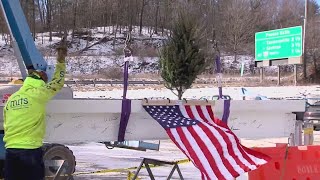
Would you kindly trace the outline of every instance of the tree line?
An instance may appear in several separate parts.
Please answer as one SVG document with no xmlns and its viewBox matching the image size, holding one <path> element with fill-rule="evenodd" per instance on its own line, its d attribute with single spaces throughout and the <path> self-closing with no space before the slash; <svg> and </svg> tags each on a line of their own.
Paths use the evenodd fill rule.
<svg viewBox="0 0 320 180">
<path fill-rule="evenodd" d="M 204 30 L 204 34 L 209 43 L 217 42 L 221 51 L 227 54 L 234 56 L 234 61 L 237 61 L 237 55 L 254 55 L 254 32 L 304 25 L 305 0 L 196 0 L 116 0 L 20 0 L 25 14 L 33 34 L 34 35 L 40 32 L 49 32 L 51 40 L 54 32 L 61 36 L 65 30 L 75 32 L 80 28 L 113 27 L 105 30 L 113 33 L 117 31 L 132 30 L 132 26 L 138 26 L 140 34 L 142 31 L 142 27 L 148 27 L 150 36 L 156 34 L 166 36 L 166 30 L 172 29 L 174 20 L 177 15 L 176 11 L 187 6 L 190 12 L 197 15 L 197 20 L 201 22 Z M 308 20 L 306 37 L 307 41 L 308 58 L 312 66 L 316 71 L 318 68 L 318 60 L 320 55 L 318 51 L 320 36 L 319 6 L 315 0 L 308 0 Z M 0 31 L 3 35 L 7 33 L 4 19 L 1 15 L 0 20 Z"/>
</svg>

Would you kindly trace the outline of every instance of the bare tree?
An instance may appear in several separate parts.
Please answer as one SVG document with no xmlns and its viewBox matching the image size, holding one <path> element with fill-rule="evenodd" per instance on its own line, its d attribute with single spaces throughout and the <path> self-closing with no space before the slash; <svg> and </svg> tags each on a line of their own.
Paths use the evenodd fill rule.
<svg viewBox="0 0 320 180">
<path fill-rule="evenodd" d="M 51 4 L 52 0 L 47 0 L 46 8 L 47 10 L 47 15 L 46 13 L 47 21 L 47 29 L 49 32 L 49 41 L 52 41 L 52 2 Z"/>
<path fill-rule="evenodd" d="M 146 4 L 145 0 L 142 0 L 141 4 L 140 17 L 140 23 L 139 21 L 140 29 L 139 31 L 141 36 L 142 33 L 143 19 L 144 13 L 144 9 L 146 5 Z"/>
<path fill-rule="evenodd" d="M 41 0 L 37 0 L 37 2 L 36 6 L 38 7 L 38 11 L 40 19 L 41 25 L 43 28 L 44 24 L 43 9 L 41 5 Z"/>
<path fill-rule="evenodd" d="M 78 12 L 77 14 L 78 6 L 78 0 L 75 0 L 73 3 L 73 19 L 72 23 L 73 21 L 72 26 L 73 24 L 72 28 L 73 26 L 72 31 L 72 40 L 74 38 L 74 34 L 76 27 L 77 20 L 77 16 Z"/>
<path fill-rule="evenodd" d="M 227 50 L 231 50 L 234 56 L 234 62 L 236 62 L 238 53 L 242 50 L 241 47 L 251 41 L 254 36 L 255 30 L 255 22 L 254 24 L 255 19 L 250 8 L 250 3 L 245 0 L 226 0 L 223 5 L 224 7 L 224 12 L 222 15 L 221 29 L 220 29 L 223 41 L 221 40 Z"/>
<path fill-rule="evenodd" d="M 160 5 L 159 1 L 156 1 L 154 2 L 156 7 L 155 14 L 155 21 L 154 30 L 154 34 L 158 34 L 158 23 L 159 13 Z"/>
<path fill-rule="evenodd" d="M 312 64 L 312 71 L 311 77 L 314 79 L 319 79 L 320 69 L 318 66 L 319 62 L 320 54 L 319 41 L 320 43 L 320 29 L 318 28 L 320 24 L 319 7 L 319 5 L 314 0 L 310 0 L 312 1 L 309 1 L 308 22 L 307 34 L 306 38 L 307 44 L 307 60 L 311 60 Z M 305 75 L 308 76 L 308 74 Z"/>
<path fill-rule="evenodd" d="M 304 8 L 303 1 L 299 0 L 282 0 L 280 4 L 279 2 L 278 12 L 277 23 L 278 27 L 276 28 L 283 28 L 293 26 L 301 25 L 303 22 L 303 16 Z"/>
</svg>

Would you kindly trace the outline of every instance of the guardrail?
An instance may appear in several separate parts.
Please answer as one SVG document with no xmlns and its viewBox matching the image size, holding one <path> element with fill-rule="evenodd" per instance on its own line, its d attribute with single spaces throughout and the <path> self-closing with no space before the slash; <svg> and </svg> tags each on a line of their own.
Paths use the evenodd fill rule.
<svg viewBox="0 0 320 180">
<path fill-rule="evenodd" d="M 78 80 L 80 81 L 74 80 L 69 80 L 64 82 L 66 83 L 64 84 L 71 85 L 87 85 L 94 84 L 92 85 L 101 84 L 111 84 L 109 85 L 118 84 L 123 84 L 123 81 L 117 80 L 83 80 Z M 150 85 L 163 84 L 164 81 L 131 81 L 133 80 L 127 82 L 130 84 L 132 84 L 136 85 L 140 84 L 145 85 Z M 0 84 L 7 84 L 11 81 L 8 81 L 0 80 Z"/>
<path fill-rule="evenodd" d="M 87 85 L 108 84 L 112 86 L 113 85 L 119 85 L 123 84 L 123 81 L 121 80 L 69 80 L 65 81 L 65 84 L 70 85 Z M 162 80 L 129 80 L 128 83 L 132 85 L 144 85 L 142 86 L 149 85 L 159 85 L 164 84 L 164 81 Z M 194 84 L 216 84 L 218 80 L 214 79 L 210 79 L 208 80 L 196 80 Z M 234 78 L 226 78 L 222 80 L 222 82 L 223 84 L 235 82 L 239 82 L 239 78 L 238 80 Z M 0 80 L 0 84 L 7 84 L 11 81 Z"/>
</svg>

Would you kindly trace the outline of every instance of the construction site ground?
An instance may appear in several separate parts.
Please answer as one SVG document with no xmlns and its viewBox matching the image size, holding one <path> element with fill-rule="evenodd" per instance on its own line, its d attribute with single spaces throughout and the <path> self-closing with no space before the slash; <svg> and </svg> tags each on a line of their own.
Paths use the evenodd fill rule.
<svg viewBox="0 0 320 180">
<path fill-rule="evenodd" d="M 150 158 L 170 161 L 174 161 L 186 159 L 186 157 L 170 140 L 166 140 L 160 142 L 160 151 L 139 151 L 117 148 L 111 149 L 107 149 L 104 144 L 98 143 L 75 144 L 67 146 L 73 151 L 77 161 L 76 174 L 81 172 L 81 175 L 75 175 L 73 179 L 77 180 L 123 180 L 127 179 L 129 171 L 125 168 L 130 168 L 130 172 L 134 173 L 141 162 L 143 158 Z M 259 94 L 267 96 L 271 98 L 298 97 L 308 96 L 313 97 L 318 97 L 320 86 L 287 86 L 285 87 L 277 86 L 271 87 L 245 87 L 254 94 Z M 128 97 L 133 99 L 157 97 L 164 97 L 172 99 L 176 98 L 174 94 L 169 90 L 161 88 L 147 88 L 137 89 L 133 88 L 128 90 Z M 105 99 L 121 98 L 122 94 L 122 89 L 114 89 L 97 91 L 91 90 L 86 87 L 84 91 L 79 90 L 74 93 L 75 98 L 107 98 Z M 275 143 L 288 143 L 288 138 L 276 138 L 274 139 L 241 139 L 242 144 L 248 147 L 269 147 L 275 146 Z M 186 98 L 197 99 L 204 96 L 210 96 L 219 92 L 216 87 L 206 88 L 195 87 L 187 91 L 183 94 Z M 199 171 L 191 162 L 179 164 L 185 180 L 200 180 L 201 178 Z M 151 168 L 156 180 L 166 179 L 171 170 L 171 167 L 162 167 Z M 241 87 L 224 87 L 223 93 L 231 96 L 233 100 L 238 100 L 242 99 Z M 320 145 L 320 132 L 315 130 L 314 144 Z M 142 169 L 139 174 L 139 178 L 144 179 L 149 179 L 146 169 Z M 236 180 L 247 180 L 246 174 Z M 176 172 L 172 179 L 179 179 Z M 95 173 L 102 170 L 107 173 Z"/>
<path fill-rule="evenodd" d="M 72 176 L 76 180 L 123 180 L 128 178 L 129 171 L 134 174 L 137 168 L 140 164 L 143 158 L 151 158 L 169 161 L 174 161 L 186 159 L 182 152 L 169 140 L 161 141 L 160 147 L 160 151 L 138 151 L 119 148 L 107 149 L 104 144 L 94 143 L 90 143 L 78 145 L 68 145 L 73 151 L 77 159 L 77 166 L 76 173 L 82 173 L 84 174 Z M 289 140 L 286 138 L 278 138 L 274 139 L 263 139 L 255 140 L 241 139 L 241 143 L 249 147 L 266 147 L 275 146 L 275 143 L 285 143 Z M 194 166 L 191 162 L 178 164 L 181 170 L 185 180 L 200 180 L 201 178 L 199 171 Z M 151 168 L 156 180 L 166 179 L 171 170 L 171 166 L 162 166 Z M 314 131 L 314 144 L 320 145 L 320 131 Z M 139 176 L 140 179 L 149 179 L 146 169 L 141 169 Z M 175 172 L 172 179 L 179 179 L 179 175 Z M 237 178 L 237 180 L 242 180 L 247 179 L 247 175 Z M 104 173 L 95 173 L 102 170 L 103 171 L 109 171 Z M 125 169 L 127 168 L 132 168 L 129 170 Z"/>
</svg>

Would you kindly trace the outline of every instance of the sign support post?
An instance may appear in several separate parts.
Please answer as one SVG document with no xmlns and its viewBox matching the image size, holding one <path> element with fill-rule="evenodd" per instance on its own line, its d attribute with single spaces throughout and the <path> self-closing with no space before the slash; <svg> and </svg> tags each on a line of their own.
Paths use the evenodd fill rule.
<svg viewBox="0 0 320 180">
<path fill-rule="evenodd" d="M 297 86 L 297 66 L 295 63 L 294 68 L 294 85 Z"/>
<path fill-rule="evenodd" d="M 280 64 L 277 69 L 278 69 L 278 70 L 277 74 L 278 72 L 277 80 L 277 84 L 279 87 L 280 84 L 281 77 L 280 74 L 281 76 L 280 72 L 281 72 Z"/>
<path fill-rule="evenodd" d="M 260 67 L 260 83 L 262 83 L 264 78 L 264 67 Z"/>
</svg>

